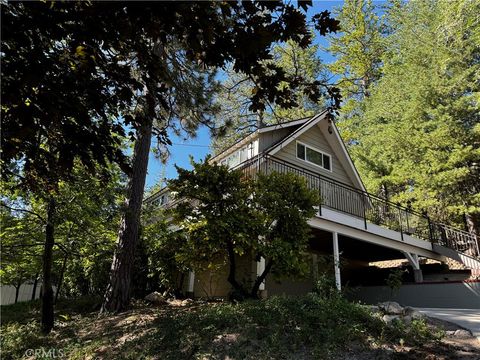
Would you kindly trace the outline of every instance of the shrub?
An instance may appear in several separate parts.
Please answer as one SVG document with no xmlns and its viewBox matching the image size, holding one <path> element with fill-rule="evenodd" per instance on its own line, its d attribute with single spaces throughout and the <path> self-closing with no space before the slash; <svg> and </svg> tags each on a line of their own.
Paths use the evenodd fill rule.
<svg viewBox="0 0 480 360">
<path fill-rule="evenodd" d="M 427 322 L 423 319 L 414 319 L 408 324 L 400 320 L 394 321 L 384 329 L 384 336 L 386 341 L 405 343 L 409 345 L 421 345 L 428 342 L 441 340 L 445 335 L 443 330 L 434 330 L 428 326 Z"/>
<path fill-rule="evenodd" d="M 341 296 L 341 292 L 339 292 L 336 286 L 335 278 L 328 274 L 322 273 L 318 278 L 314 285 L 312 292 L 318 296 L 323 299 L 331 299 L 336 297 Z"/>
<path fill-rule="evenodd" d="M 0 337 L 2 349 L 2 359 L 12 359 L 22 357 L 27 349 L 36 349 L 44 347 L 48 347 L 50 341 L 48 337 L 45 337 L 40 334 L 40 328 L 37 322 L 32 322 L 25 324 L 11 323 L 4 326 L 2 324 L 2 329 Z"/>
</svg>

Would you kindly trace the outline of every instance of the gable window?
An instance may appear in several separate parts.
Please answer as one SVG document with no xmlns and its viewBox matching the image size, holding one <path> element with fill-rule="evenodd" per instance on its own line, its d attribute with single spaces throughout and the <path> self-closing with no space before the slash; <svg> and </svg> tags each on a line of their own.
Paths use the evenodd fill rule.
<svg viewBox="0 0 480 360">
<path fill-rule="evenodd" d="M 255 142 L 250 143 L 239 150 L 236 151 L 221 161 L 220 164 L 223 165 L 227 166 L 230 168 L 234 167 L 253 157 L 255 154 Z"/>
<path fill-rule="evenodd" d="M 297 154 L 297 158 L 310 163 L 314 164 L 323 168 L 327 170 L 331 171 L 331 156 L 318 150 L 297 141 L 297 148 L 296 150 Z"/>
</svg>

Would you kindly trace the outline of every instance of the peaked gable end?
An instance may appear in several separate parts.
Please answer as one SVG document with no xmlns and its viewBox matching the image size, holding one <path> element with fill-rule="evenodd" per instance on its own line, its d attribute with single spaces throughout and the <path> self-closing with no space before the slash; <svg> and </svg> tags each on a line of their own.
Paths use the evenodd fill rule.
<svg viewBox="0 0 480 360">
<path fill-rule="evenodd" d="M 293 132 L 279 143 L 267 150 L 267 153 L 274 156 L 324 176 L 354 187 L 366 192 L 366 190 L 341 138 L 335 124 L 327 119 L 327 112 L 323 112 L 313 117 L 307 122 Z M 321 158 L 317 163 L 308 160 L 303 153 L 304 148 L 308 148 L 310 152 L 317 157 L 323 157 L 324 166 L 317 165 L 322 162 Z M 300 144 L 301 155 L 297 154 L 297 148 Z"/>
</svg>

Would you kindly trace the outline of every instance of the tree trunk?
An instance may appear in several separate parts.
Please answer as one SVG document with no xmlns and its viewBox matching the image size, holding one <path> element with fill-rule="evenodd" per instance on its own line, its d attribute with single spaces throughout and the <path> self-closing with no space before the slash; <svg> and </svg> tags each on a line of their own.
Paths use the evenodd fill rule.
<svg viewBox="0 0 480 360">
<path fill-rule="evenodd" d="M 55 202 L 55 198 L 50 197 L 47 209 L 47 221 L 45 233 L 45 241 L 43 259 L 43 281 L 41 299 L 42 304 L 41 325 L 41 329 L 44 334 L 48 334 L 54 326 L 54 312 L 53 293 L 51 276 L 53 260 L 54 232 Z"/>
<path fill-rule="evenodd" d="M 382 192 L 384 194 L 382 194 L 385 200 L 389 201 L 390 196 L 387 185 L 383 183 L 381 186 Z"/>
<path fill-rule="evenodd" d="M 175 282 L 177 283 L 176 290 L 175 288 L 174 293 L 176 297 L 183 296 L 183 292 L 182 292 L 185 276 L 186 275 L 182 272 L 181 271 L 180 278 L 179 282 Z"/>
<path fill-rule="evenodd" d="M 466 213 L 465 215 L 465 219 L 467 227 L 469 233 L 475 235 L 477 243 L 477 249 L 480 248 L 480 216 L 478 215 L 473 215 Z"/>
<path fill-rule="evenodd" d="M 133 266 L 135 248 L 138 241 L 138 237 L 140 218 L 144 189 L 146 178 L 152 132 L 153 119 L 152 106 L 154 111 L 153 97 L 149 96 L 146 97 L 150 99 L 148 104 L 150 109 L 144 118 L 144 122 L 137 131 L 137 138 L 135 142 L 132 164 L 132 173 L 130 174 L 125 205 L 118 236 L 117 245 L 111 268 L 110 281 L 106 291 L 102 307 L 100 312 L 120 312 L 127 308 L 130 298 L 130 292 L 131 274 Z"/>
<path fill-rule="evenodd" d="M 254 298 L 258 298 L 258 294 L 259 288 L 262 283 L 263 282 L 270 271 L 272 267 L 273 263 L 272 261 L 269 261 L 266 265 L 264 270 L 261 275 L 257 277 L 252 288 L 251 295 Z"/>
<path fill-rule="evenodd" d="M 15 299 L 14 303 L 16 304 L 18 302 L 19 292 L 20 288 L 22 283 L 21 282 L 19 283 L 15 286 Z"/>
<path fill-rule="evenodd" d="M 60 275 L 59 280 L 57 286 L 54 303 L 56 304 L 57 302 L 60 291 L 63 281 L 65 271 L 68 257 L 68 254 L 65 254 L 64 260 L 62 266 Z"/>
<path fill-rule="evenodd" d="M 478 238 L 479 234 L 480 222 L 480 216 L 477 216 L 466 213 L 465 215 L 465 219 L 467 227 L 467 231 L 472 234 L 476 235 Z"/>
<path fill-rule="evenodd" d="M 33 285 L 33 287 L 31 299 L 32 301 L 35 300 L 36 296 L 36 289 L 37 289 L 39 273 L 36 273 Z"/>
<path fill-rule="evenodd" d="M 232 286 L 240 295 L 244 297 L 248 295 L 244 288 L 242 286 L 236 279 L 236 263 L 235 254 L 233 249 L 233 245 L 231 241 L 227 241 L 227 251 L 229 259 L 229 272 L 227 280 Z"/>
</svg>

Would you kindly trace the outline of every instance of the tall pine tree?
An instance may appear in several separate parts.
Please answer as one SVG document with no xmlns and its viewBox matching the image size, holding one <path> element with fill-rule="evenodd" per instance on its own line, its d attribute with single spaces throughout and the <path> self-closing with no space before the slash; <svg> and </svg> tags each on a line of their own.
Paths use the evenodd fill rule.
<svg viewBox="0 0 480 360">
<path fill-rule="evenodd" d="M 361 127 L 351 148 L 367 186 L 372 191 L 379 192 L 385 184 L 392 199 L 403 203 L 410 201 L 416 209 L 426 210 L 437 220 L 462 224 L 466 218 L 469 231 L 478 231 L 480 210 L 480 118 L 479 107 L 480 81 L 480 27 L 478 21 L 480 3 L 472 1 L 446 2 L 429 0 L 402 4 L 394 3 L 388 11 L 388 24 L 391 31 L 386 38 L 387 49 L 382 58 L 382 77 L 371 89 L 370 95 L 363 103 Z"/>
<path fill-rule="evenodd" d="M 218 97 L 221 110 L 217 118 L 217 125 L 221 130 L 222 126 L 225 131 L 221 132 L 214 138 L 213 147 L 215 152 L 221 151 L 253 131 L 262 125 L 280 123 L 312 116 L 322 110 L 327 105 L 323 97 L 317 100 L 313 100 L 308 87 L 301 86 L 302 82 L 306 84 L 316 82 L 326 90 L 327 79 L 326 68 L 318 55 L 319 45 L 313 45 L 307 48 L 303 48 L 293 41 L 287 41 L 286 43 L 275 45 L 272 50 L 273 59 L 265 62 L 277 65 L 281 68 L 291 77 L 295 79 L 299 85 L 294 91 L 298 99 L 292 99 L 292 107 L 287 108 L 272 101 L 265 101 L 265 109 L 261 111 L 252 111 L 251 106 L 252 102 L 251 97 L 257 90 L 257 80 L 254 76 L 250 76 L 230 70 L 226 72 L 226 80 Z M 278 85 L 279 90 L 287 89 L 291 90 L 291 85 L 285 81 Z"/>
<path fill-rule="evenodd" d="M 329 36 L 330 44 L 328 51 L 335 57 L 335 61 L 329 65 L 329 69 L 337 78 L 336 83 L 341 92 L 342 100 L 342 107 L 340 113 L 340 125 L 343 131 L 343 135 L 347 142 L 355 141 L 358 136 L 357 132 L 361 130 L 361 116 L 364 110 L 364 101 L 370 94 L 372 87 L 381 76 L 382 56 L 385 51 L 385 39 L 382 33 L 386 30 L 383 17 L 377 15 L 378 9 L 371 0 L 346 0 L 341 8 L 337 9 L 335 13 L 340 23 L 342 31 L 339 36 Z"/>
</svg>

